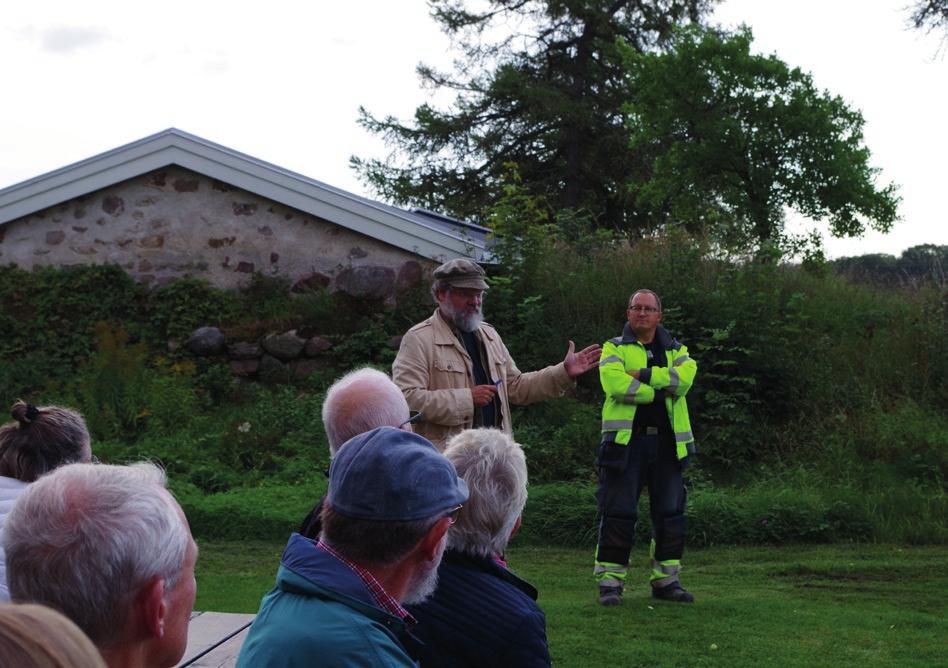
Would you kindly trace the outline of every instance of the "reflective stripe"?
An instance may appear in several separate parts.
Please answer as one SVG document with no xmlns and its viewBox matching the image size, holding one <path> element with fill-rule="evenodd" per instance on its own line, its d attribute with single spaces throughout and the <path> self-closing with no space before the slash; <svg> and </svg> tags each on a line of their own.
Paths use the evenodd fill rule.
<svg viewBox="0 0 948 668">
<path fill-rule="evenodd" d="M 638 379 L 632 378 L 630 385 L 625 394 L 627 398 L 635 395 L 638 389 L 642 384 Z"/>
<path fill-rule="evenodd" d="M 661 573 L 665 575 L 671 575 L 676 574 L 681 570 L 680 562 L 670 563 L 664 565 L 656 560 L 652 560 L 652 570 L 657 573 Z"/>
<path fill-rule="evenodd" d="M 673 393 L 677 390 L 680 382 L 680 378 L 678 372 L 673 368 L 669 370 L 669 378 L 670 382 L 669 386 L 667 390 Z"/>
<path fill-rule="evenodd" d="M 601 562 L 596 562 L 594 568 L 594 577 L 599 584 L 603 586 L 622 587 L 627 575 L 627 568 L 616 564 L 605 564 Z"/>
<path fill-rule="evenodd" d="M 601 562 L 597 562 L 594 566 L 594 574 L 597 575 L 608 573 L 621 575 L 626 573 L 628 569 L 625 567 L 611 564 L 607 565 Z"/>
<path fill-rule="evenodd" d="M 675 436 L 676 442 L 684 442 L 693 440 L 693 436 L 691 430 L 686 432 L 676 432 Z"/>
<path fill-rule="evenodd" d="M 610 363 L 617 362 L 621 363 L 624 361 L 619 357 L 614 355 L 603 359 L 599 363 L 600 367 L 604 366 Z"/>
<path fill-rule="evenodd" d="M 664 564 L 652 558 L 650 582 L 653 587 L 663 587 L 679 581 L 678 574 L 681 568 L 679 560 L 668 560 Z"/>
<path fill-rule="evenodd" d="M 631 430 L 633 425 L 633 420 L 603 420 L 601 424 L 602 431 L 617 431 L 626 429 Z"/>
<path fill-rule="evenodd" d="M 673 362 L 673 366 L 677 367 L 683 364 L 691 359 L 688 355 L 685 355 L 678 358 Z"/>
</svg>

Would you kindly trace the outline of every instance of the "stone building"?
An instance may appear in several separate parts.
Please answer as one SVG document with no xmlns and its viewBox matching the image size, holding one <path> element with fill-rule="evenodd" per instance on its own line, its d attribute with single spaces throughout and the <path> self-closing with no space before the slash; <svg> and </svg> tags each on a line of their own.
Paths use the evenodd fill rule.
<svg viewBox="0 0 948 668">
<path fill-rule="evenodd" d="M 23 268 L 111 263 L 119 265 L 140 282 L 160 285 L 180 276 L 200 277 L 219 287 L 230 288 L 246 283 L 254 272 L 286 278 L 298 285 L 339 289 L 362 297 L 390 298 L 399 284 L 417 283 L 423 274 L 438 263 L 461 256 L 482 260 L 489 254 L 488 229 L 419 209 L 405 210 L 357 196 L 183 132 L 171 129 L 0 190 L 0 264 L 15 264 Z"/>
</svg>

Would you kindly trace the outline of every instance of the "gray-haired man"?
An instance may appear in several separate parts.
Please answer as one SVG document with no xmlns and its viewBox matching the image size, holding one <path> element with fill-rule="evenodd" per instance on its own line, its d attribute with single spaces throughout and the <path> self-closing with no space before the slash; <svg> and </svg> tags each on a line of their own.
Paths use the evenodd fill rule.
<svg viewBox="0 0 948 668">
<path fill-rule="evenodd" d="M 434 283 L 431 291 L 439 307 L 432 316 L 408 330 L 403 338 L 393 366 L 393 380 L 405 394 L 409 407 L 424 414 L 414 429 L 443 450 L 448 439 L 466 428 L 498 428 L 512 435 L 510 404 L 525 405 L 559 396 L 572 387 L 575 378 L 596 366 L 601 350 L 599 345 L 591 345 L 577 352 L 571 340 L 563 362 L 532 372 L 520 372 L 496 329 L 483 321 L 481 309 L 486 285 L 484 269 L 468 259 L 454 259 L 433 271 Z"/>
<path fill-rule="evenodd" d="M 182 510 L 165 488 L 164 471 L 149 463 L 126 466 L 74 464 L 62 467 L 35 482 L 17 499 L 4 527 L 2 541 L 6 553 L 8 582 L 14 602 L 43 604 L 62 612 L 80 627 L 98 647 L 110 668 L 161 668 L 177 664 L 186 649 L 188 624 L 196 593 L 194 574 L 197 550 Z"/>
<path fill-rule="evenodd" d="M 386 374 L 370 367 L 364 367 L 350 372 L 335 381 L 328 390 L 322 406 L 322 417 L 331 457 L 335 457 L 339 448 L 353 437 L 379 427 L 387 426 L 411 430 L 409 409 L 403 394 Z M 321 529 L 321 514 L 323 499 L 320 499 L 302 522 L 299 533 L 307 538 L 318 539 Z"/>
</svg>

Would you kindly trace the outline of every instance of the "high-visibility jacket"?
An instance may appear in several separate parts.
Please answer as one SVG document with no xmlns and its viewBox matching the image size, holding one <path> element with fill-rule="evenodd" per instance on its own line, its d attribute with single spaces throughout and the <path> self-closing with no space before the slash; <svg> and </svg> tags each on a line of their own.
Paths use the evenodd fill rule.
<svg viewBox="0 0 948 668">
<path fill-rule="evenodd" d="M 692 386 L 697 370 L 697 363 L 689 356 L 687 347 L 677 341 L 661 326 L 656 327 L 656 339 L 665 351 L 667 365 L 648 367 L 646 348 L 637 338 L 627 323 L 622 336 L 605 341 L 599 364 L 600 380 L 605 396 L 602 412 L 602 428 L 603 440 L 625 445 L 630 442 L 637 405 L 651 403 L 655 398 L 657 390 L 664 390 L 666 408 L 675 437 L 677 457 L 682 460 L 694 451 L 694 440 L 685 396 Z M 640 369 L 640 379 L 635 379 L 626 372 Z"/>
</svg>

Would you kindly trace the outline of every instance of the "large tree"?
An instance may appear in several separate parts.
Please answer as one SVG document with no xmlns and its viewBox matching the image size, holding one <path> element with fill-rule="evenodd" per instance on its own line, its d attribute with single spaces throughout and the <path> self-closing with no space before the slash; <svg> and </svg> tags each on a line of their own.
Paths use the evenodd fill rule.
<svg viewBox="0 0 948 668">
<path fill-rule="evenodd" d="M 452 75 L 421 65 L 417 69 L 424 86 L 451 91 L 456 95 L 451 109 L 438 109 L 426 104 L 418 107 L 412 121 L 377 117 L 361 108 L 360 124 L 384 138 L 393 151 L 386 160 L 351 158 L 356 171 L 383 197 L 398 204 L 423 206 L 478 220 L 494 202 L 501 190 L 499 185 L 514 163 L 529 194 L 542 198 L 552 208 L 587 212 L 608 226 L 633 227 L 635 215 L 625 183 L 643 168 L 628 147 L 628 135 L 620 109 L 627 97 L 624 66 L 616 44 L 618 37 L 643 54 L 665 43 L 678 25 L 701 20 L 716 0 L 483 0 L 475 10 L 469 0 L 429 0 L 433 16 L 451 37 L 462 54 Z"/>
<path fill-rule="evenodd" d="M 916 29 L 923 30 L 927 32 L 938 29 L 945 30 L 947 38 L 948 36 L 948 0 L 915 0 L 910 6 L 910 23 Z"/>
<path fill-rule="evenodd" d="M 885 233 L 897 218 L 898 199 L 895 185 L 876 186 L 877 170 L 869 165 L 870 154 L 863 141 L 863 117 L 839 97 L 817 90 L 810 76 L 775 57 L 751 54 L 752 35 L 747 27 L 735 33 L 697 28 L 680 29 L 666 50 L 660 53 L 643 53 L 633 47 L 626 50 L 631 100 L 627 106 L 632 152 L 649 157 L 647 178 L 632 180 L 629 187 L 638 207 L 648 212 L 653 225 L 678 224 L 695 233 L 704 233 L 731 248 L 747 248 L 778 239 L 782 235 L 785 211 L 789 208 L 814 221 L 825 221 L 834 236 L 859 236 L 868 226 Z"/>
</svg>

